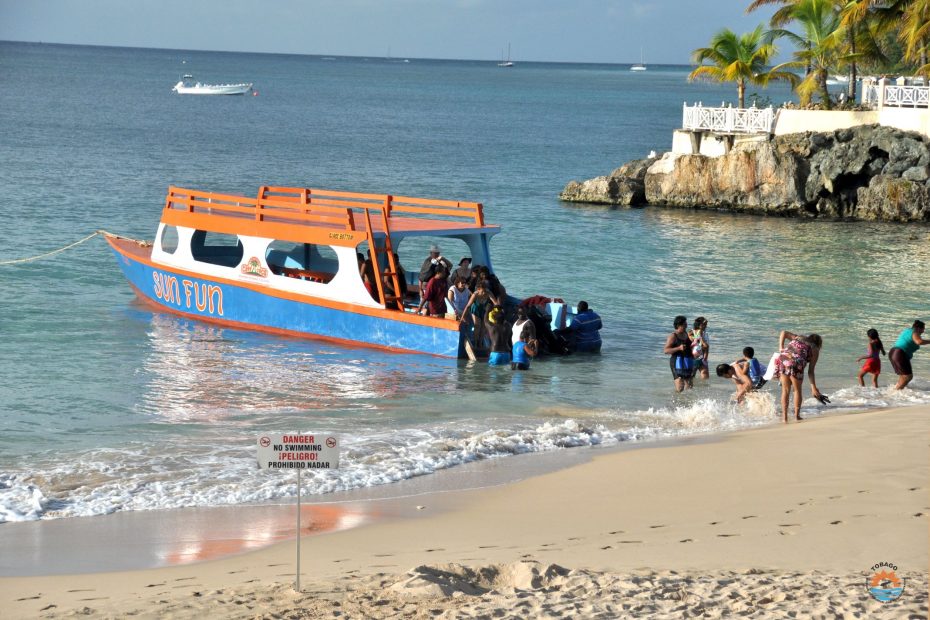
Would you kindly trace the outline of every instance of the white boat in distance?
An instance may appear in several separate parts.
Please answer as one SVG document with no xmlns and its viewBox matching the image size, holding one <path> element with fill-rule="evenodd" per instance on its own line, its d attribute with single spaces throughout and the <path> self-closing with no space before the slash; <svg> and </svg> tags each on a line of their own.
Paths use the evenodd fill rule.
<svg viewBox="0 0 930 620">
<path fill-rule="evenodd" d="M 502 61 L 497 66 L 502 67 L 508 68 L 514 66 L 514 64 L 510 59 L 510 44 L 508 44 L 508 50 L 506 60 L 504 60 L 502 52 Z"/>
<path fill-rule="evenodd" d="M 252 90 L 252 83 L 226 84 L 207 84 L 199 82 L 193 82 L 193 75 L 187 74 L 171 89 L 178 94 L 205 95 L 244 95 Z"/>
<path fill-rule="evenodd" d="M 635 64 L 630 67 L 630 71 L 645 71 L 648 69 L 644 63 L 644 59 L 643 50 L 641 47 L 641 60 L 639 64 Z"/>
</svg>

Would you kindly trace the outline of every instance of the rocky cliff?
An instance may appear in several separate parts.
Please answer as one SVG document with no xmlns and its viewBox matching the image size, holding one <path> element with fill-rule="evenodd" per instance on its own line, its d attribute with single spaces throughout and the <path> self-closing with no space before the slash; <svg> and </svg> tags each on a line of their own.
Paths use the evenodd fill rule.
<svg viewBox="0 0 930 620">
<path fill-rule="evenodd" d="M 738 143 L 725 155 L 718 157 L 665 153 L 661 158 L 631 161 L 609 175 L 582 182 L 571 181 L 560 195 L 561 200 L 622 205 L 662 205 L 682 207 L 715 208 L 764 214 L 897 221 L 930 221 L 930 141 L 922 135 L 875 125 L 871 125 L 825 133 L 793 134 L 760 141 Z"/>
</svg>

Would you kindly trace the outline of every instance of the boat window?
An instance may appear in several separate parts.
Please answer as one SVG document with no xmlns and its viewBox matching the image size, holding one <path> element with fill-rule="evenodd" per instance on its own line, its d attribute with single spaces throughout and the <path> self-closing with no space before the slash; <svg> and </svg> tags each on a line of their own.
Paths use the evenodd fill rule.
<svg viewBox="0 0 930 620">
<path fill-rule="evenodd" d="M 287 242 L 276 240 L 269 244 L 266 254 L 266 260 L 272 272 L 278 276 L 296 278 L 310 281 L 327 283 L 333 279 L 338 269 L 338 258 L 335 252 L 330 246 L 322 245 Z"/>
<path fill-rule="evenodd" d="M 177 250 L 179 237 L 175 226 L 164 226 L 161 237 L 161 247 L 162 251 L 169 254 L 173 254 Z"/>
<path fill-rule="evenodd" d="M 229 267 L 235 267 L 241 262 L 243 255 L 243 247 L 237 236 L 208 231 L 196 230 L 193 234 L 191 240 L 191 250 L 193 258 L 197 261 Z"/>
</svg>

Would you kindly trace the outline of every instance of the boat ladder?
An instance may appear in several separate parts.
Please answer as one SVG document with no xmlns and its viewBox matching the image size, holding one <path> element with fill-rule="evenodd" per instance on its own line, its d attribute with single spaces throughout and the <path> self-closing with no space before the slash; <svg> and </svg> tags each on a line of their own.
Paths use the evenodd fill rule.
<svg viewBox="0 0 930 620">
<path fill-rule="evenodd" d="M 383 245 L 379 246 L 372 225 L 370 209 L 364 209 L 368 234 L 368 241 L 372 256 L 373 269 L 378 272 L 375 278 L 379 299 L 386 308 L 393 307 L 403 311 L 403 304 L 404 300 L 401 294 L 398 266 L 395 260 L 391 239 L 389 221 L 389 213 L 392 197 L 388 195 L 381 207 L 381 214 L 383 219 L 384 239 Z M 383 281 L 386 277 L 391 279 L 391 287 L 394 294 L 388 295 Z M 381 262 L 379 255 L 385 255 L 387 267 L 385 271 L 381 272 Z"/>
</svg>

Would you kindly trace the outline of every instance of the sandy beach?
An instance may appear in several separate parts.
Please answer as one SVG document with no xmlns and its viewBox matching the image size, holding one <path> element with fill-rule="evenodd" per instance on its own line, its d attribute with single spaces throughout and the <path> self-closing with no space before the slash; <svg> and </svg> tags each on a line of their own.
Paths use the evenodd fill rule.
<svg viewBox="0 0 930 620">
<path fill-rule="evenodd" d="M 294 540 L 214 560 L 148 570 L 0 579 L 0 606 L 4 618 L 69 617 L 286 617 L 290 618 L 617 617 L 700 617 L 927 618 L 928 579 L 928 449 L 930 406 L 832 416 L 666 446 L 598 453 L 592 461 L 504 486 L 398 499 L 390 516 L 353 529 L 303 537 L 302 593 L 294 592 Z M 881 561 L 895 566 L 906 587 L 899 599 L 883 604 L 870 596 L 865 582 Z M 240 541 L 224 541 L 230 551 L 248 547 Z"/>
</svg>

